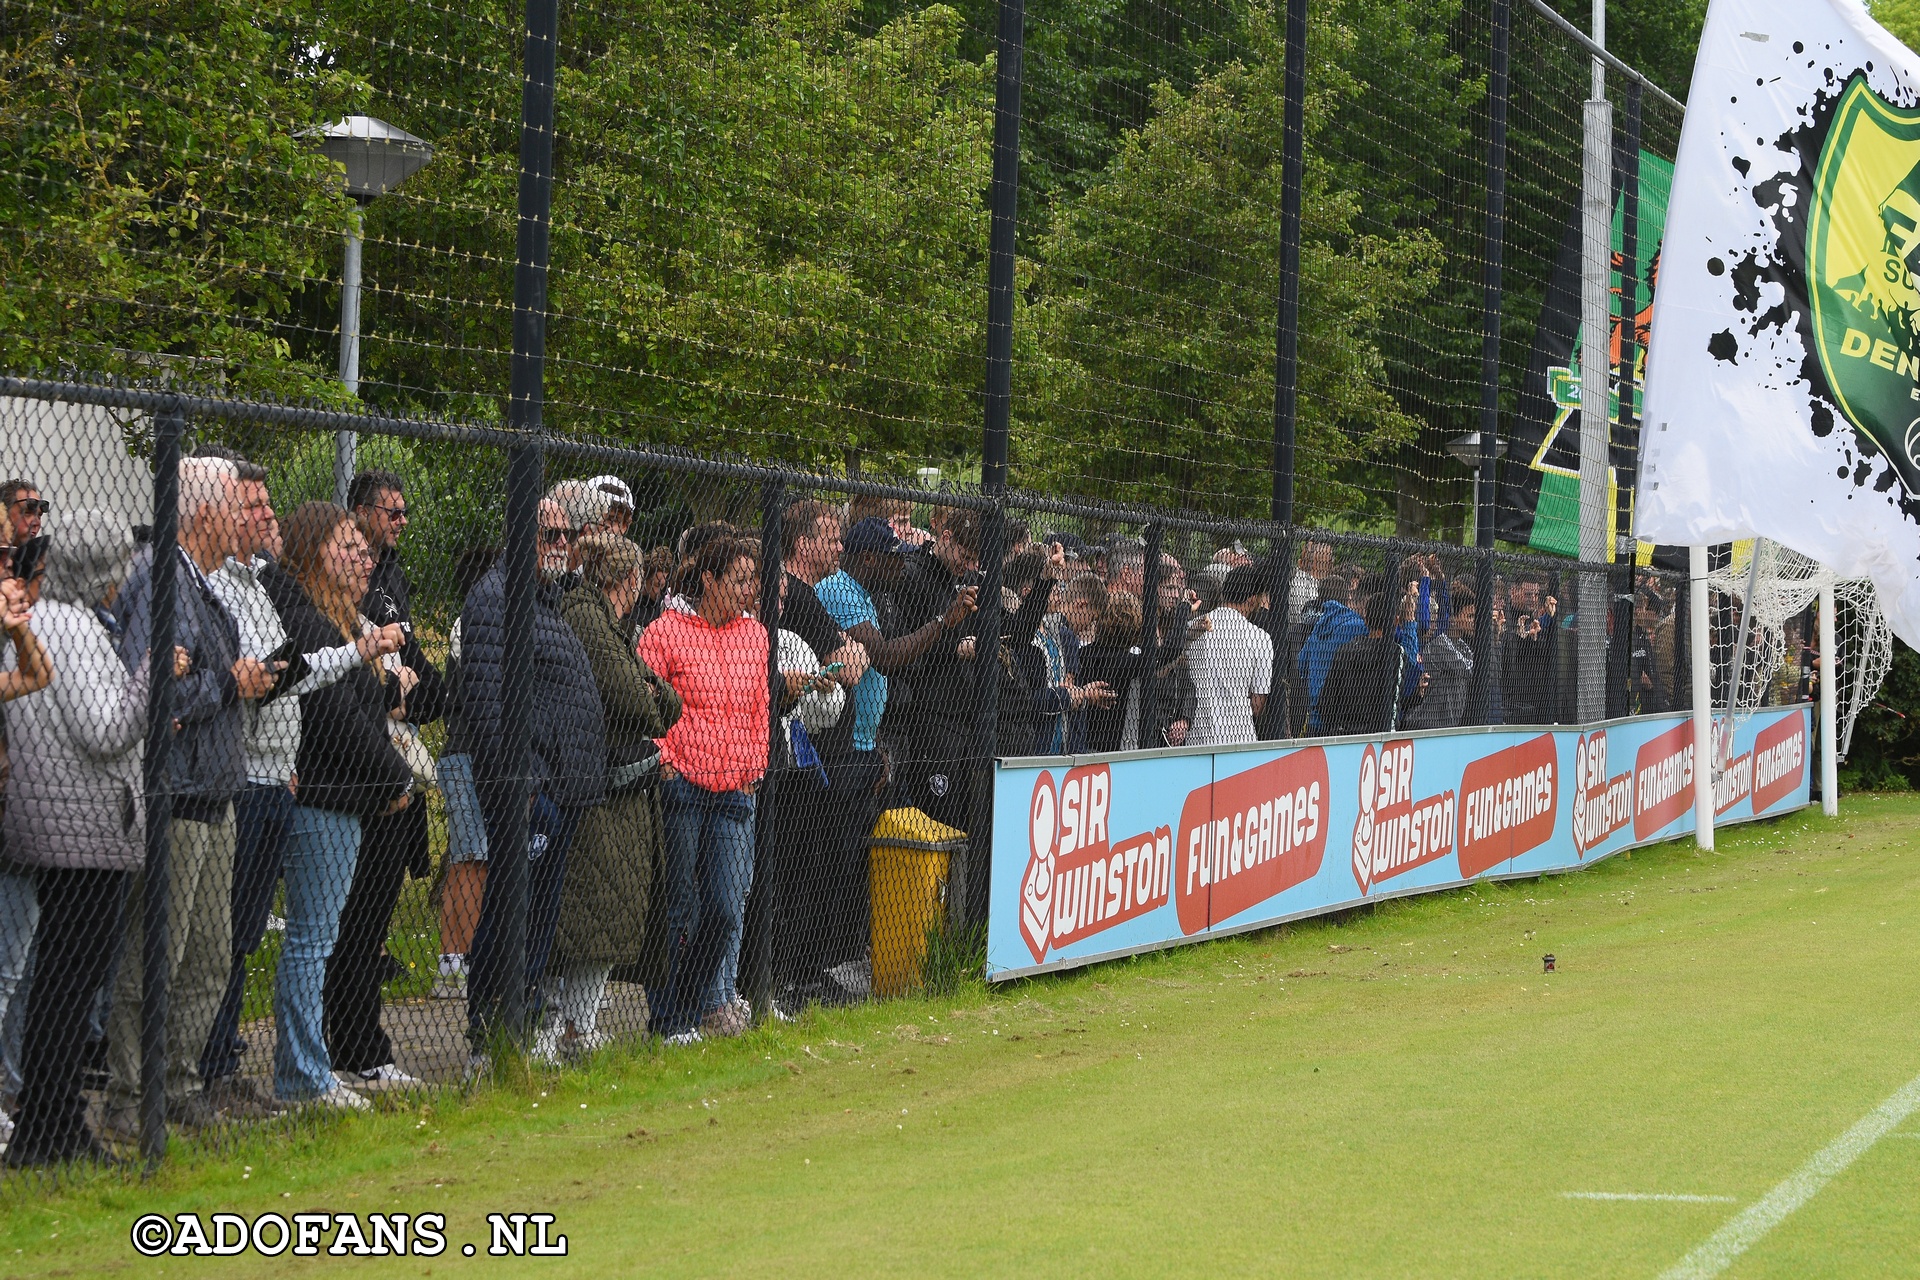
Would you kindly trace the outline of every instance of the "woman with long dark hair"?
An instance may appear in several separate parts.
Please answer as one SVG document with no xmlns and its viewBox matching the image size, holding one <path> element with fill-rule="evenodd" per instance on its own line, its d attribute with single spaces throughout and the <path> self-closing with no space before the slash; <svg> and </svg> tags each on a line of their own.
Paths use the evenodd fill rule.
<svg viewBox="0 0 1920 1280">
<path fill-rule="evenodd" d="M 383 669 L 361 666 L 329 687 L 301 697 L 302 732 L 296 767 L 296 803 L 284 855 L 286 927 L 275 979 L 275 1095 L 281 1099 L 345 1109 L 368 1109 L 368 1100 L 347 1088 L 334 1076 L 323 1024 L 323 995 L 326 967 L 358 859 L 362 820 L 404 809 L 412 787 L 412 771 L 389 739 Z M 355 641 L 369 625 L 358 612 L 374 561 L 365 538 L 347 511 L 330 503 L 314 502 L 298 506 L 284 522 L 281 566 L 262 578 L 298 653 Z"/>
<path fill-rule="evenodd" d="M 749 614 L 759 590 L 758 546 L 744 539 L 720 538 L 706 543 L 680 566 L 675 588 L 693 611 L 670 608 L 648 627 L 638 644 L 640 658 L 680 696 L 684 711 L 661 740 L 670 966 L 666 987 L 654 1010 L 655 1030 L 674 1044 L 698 1041 L 703 1020 L 710 1031 L 731 1035 L 746 1027 L 745 1013 L 725 977 L 740 944 L 745 902 L 752 876 L 755 803 L 768 754 L 768 631 Z"/>
</svg>

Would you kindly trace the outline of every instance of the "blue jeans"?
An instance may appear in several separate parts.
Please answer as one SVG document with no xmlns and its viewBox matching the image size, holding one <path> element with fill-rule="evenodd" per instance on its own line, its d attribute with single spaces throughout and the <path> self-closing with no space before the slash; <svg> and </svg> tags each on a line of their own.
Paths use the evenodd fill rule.
<svg viewBox="0 0 1920 1280">
<path fill-rule="evenodd" d="M 531 1027 L 539 1013 L 541 983 L 557 927 L 567 856 L 582 810 L 558 807 L 543 793 L 535 795 L 529 807 L 526 945 L 524 973 L 526 1010 Z M 503 929 L 504 895 L 495 889 L 501 882 L 497 858 L 490 858 L 492 864 L 483 894 L 481 915 L 470 946 L 468 967 L 469 1039 L 475 1049 L 484 1050 L 509 979 L 508 962 L 493 939 Z M 490 853 L 505 848 L 504 830 L 513 800 L 513 787 L 483 783 L 480 794 L 487 821 L 487 846 Z"/>
<path fill-rule="evenodd" d="M 245 986 L 247 959 L 263 940 L 276 885 L 280 879 L 283 853 L 295 811 L 294 797 L 285 785 L 250 784 L 234 800 L 236 853 L 232 889 L 232 969 L 200 1062 L 203 1083 L 236 1074 L 246 1045 L 238 1032 Z"/>
<path fill-rule="evenodd" d="M 487 835 L 484 816 L 475 781 L 472 757 L 464 753 L 443 755 L 437 763 L 437 780 L 443 796 L 447 831 L 447 862 L 454 864 L 487 861 Z"/>
<path fill-rule="evenodd" d="M 337 1087 L 324 1034 L 323 997 L 326 963 L 338 932 L 340 914 L 352 882 L 360 841 L 360 823 L 357 817 L 295 805 L 284 850 L 287 922 L 275 980 L 276 1045 L 274 1059 L 275 1096 L 293 1101 L 311 1098 Z"/>
<path fill-rule="evenodd" d="M 20 1054 L 30 980 L 33 943 L 40 914 L 35 881 L 32 876 L 0 871 L 0 1092 L 17 1098 L 21 1087 Z"/>
<path fill-rule="evenodd" d="M 739 792 L 710 792 L 678 776 L 663 782 L 669 973 L 665 991 L 655 1013 L 655 1030 L 662 1035 L 675 1035 L 695 1028 L 702 1017 L 731 998 L 728 959 L 736 963 L 742 935 L 744 907 L 753 872 L 755 797 Z"/>
</svg>

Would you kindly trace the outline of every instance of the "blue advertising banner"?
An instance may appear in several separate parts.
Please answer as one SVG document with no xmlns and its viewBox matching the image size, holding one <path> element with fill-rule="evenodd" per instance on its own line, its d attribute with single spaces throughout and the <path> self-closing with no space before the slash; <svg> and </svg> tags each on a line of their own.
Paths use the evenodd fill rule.
<svg viewBox="0 0 1920 1280">
<path fill-rule="evenodd" d="M 1629 848 L 1693 831 L 1694 742 L 1690 718 L 1665 714 L 1614 721 L 1591 729 L 1434 731 L 1387 738 L 1003 761 L 996 770 L 987 976 L 1002 980 L 1347 908 L 1372 900 L 1457 886 L 1468 881 L 1575 869 Z M 1805 704 L 1715 720 L 1726 768 L 1715 790 L 1719 823 L 1787 813 L 1809 804 L 1813 709 Z"/>
</svg>

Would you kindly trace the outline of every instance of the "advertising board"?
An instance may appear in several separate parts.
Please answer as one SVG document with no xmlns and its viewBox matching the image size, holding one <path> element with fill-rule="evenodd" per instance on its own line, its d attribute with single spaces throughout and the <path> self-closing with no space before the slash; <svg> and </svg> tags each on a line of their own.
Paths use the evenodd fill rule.
<svg viewBox="0 0 1920 1280">
<path fill-rule="evenodd" d="M 988 977 L 1001 980 L 1343 909 L 1381 898 L 1453 887 L 1473 880 L 1573 870 L 1628 848 L 1692 832 L 1695 755 L 1691 720 L 1677 714 L 1612 721 L 1593 728 L 1437 731 L 1390 737 L 1001 762 L 996 769 Z M 1716 787 L 1717 823 L 1788 813 L 1810 803 L 1812 708 L 1801 704 L 1716 722 L 1725 769 Z"/>
</svg>

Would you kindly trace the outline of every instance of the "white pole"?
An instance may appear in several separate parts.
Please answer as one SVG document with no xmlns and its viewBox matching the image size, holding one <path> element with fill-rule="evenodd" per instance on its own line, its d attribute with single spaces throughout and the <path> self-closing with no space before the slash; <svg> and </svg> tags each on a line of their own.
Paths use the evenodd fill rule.
<svg viewBox="0 0 1920 1280">
<path fill-rule="evenodd" d="M 1690 547 L 1689 639 L 1694 730 L 1693 776 L 1695 791 L 1696 837 L 1699 849 L 1712 850 L 1714 846 L 1714 731 L 1711 701 L 1711 644 L 1707 590 L 1707 547 Z"/>
<path fill-rule="evenodd" d="M 1821 665 L 1818 685 L 1819 697 L 1820 773 L 1823 814 L 1835 818 L 1839 813 L 1837 771 L 1838 748 L 1837 733 L 1837 711 L 1839 675 L 1839 659 L 1835 635 L 1835 588 L 1829 580 L 1820 590 L 1818 605 L 1818 649 Z"/>
<path fill-rule="evenodd" d="M 340 328 L 339 375 L 349 394 L 357 396 L 359 376 L 360 302 L 362 239 L 360 212 L 355 210 L 346 238 L 343 266 Z M 356 467 L 357 436 L 353 431 L 337 432 L 334 466 L 334 500 L 342 506 L 346 506 L 348 489 Z"/>
<path fill-rule="evenodd" d="M 1612 110 L 1605 94 L 1604 64 L 1593 58 L 1592 97 L 1584 104 L 1582 205 L 1583 227 L 1580 466 L 1579 471 L 1579 556 L 1588 565 L 1605 564 L 1613 558 L 1608 536 L 1613 504 L 1609 498 L 1612 301 L 1611 237 L 1613 196 Z M 1608 581 L 1602 572 L 1581 572 L 1578 587 L 1577 709 L 1581 723 L 1591 724 L 1605 718 Z M 1604 0 L 1594 0 L 1594 43 L 1604 48 Z"/>
</svg>

